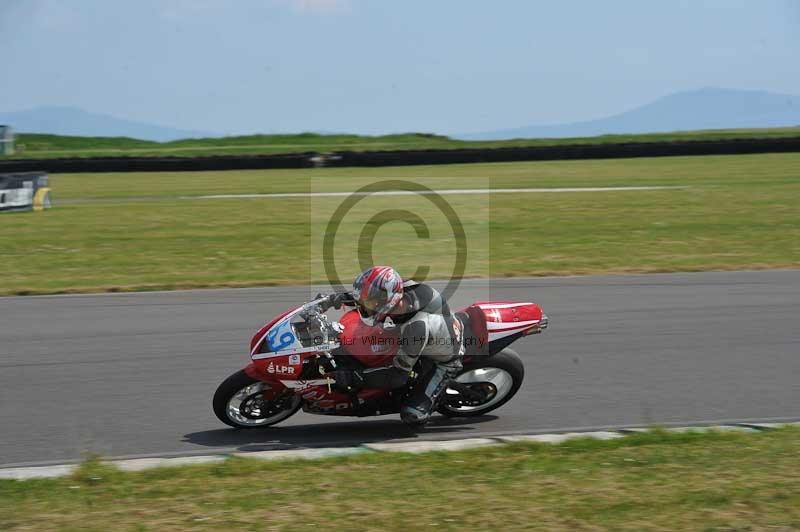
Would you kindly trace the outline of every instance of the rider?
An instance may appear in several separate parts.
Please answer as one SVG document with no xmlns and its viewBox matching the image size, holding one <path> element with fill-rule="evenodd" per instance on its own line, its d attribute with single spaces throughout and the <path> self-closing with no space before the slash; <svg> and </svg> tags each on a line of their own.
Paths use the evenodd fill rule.
<svg viewBox="0 0 800 532">
<path fill-rule="evenodd" d="M 352 293 L 332 294 L 326 305 L 340 308 L 342 304 L 356 307 L 364 323 L 371 326 L 399 327 L 399 348 L 390 366 L 361 370 L 339 369 L 335 370 L 335 381 L 339 389 L 350 391 L 366 388 L 392 389 L 404 387 L 421 355 L 426 357 L 418 370 L 419 378 L 410 395 L 401 408 L 401 420 L 410 425 L 424 425 L 429 419 L 442 393 L 461 367 L 461 358 L 464 353 L 461 322 L 454 318 L 444 297 L 429 285 L 412 281 L 404 281 L 392 267 L 376 266 L 366 270 L 355 278 Z"/>
</svg>

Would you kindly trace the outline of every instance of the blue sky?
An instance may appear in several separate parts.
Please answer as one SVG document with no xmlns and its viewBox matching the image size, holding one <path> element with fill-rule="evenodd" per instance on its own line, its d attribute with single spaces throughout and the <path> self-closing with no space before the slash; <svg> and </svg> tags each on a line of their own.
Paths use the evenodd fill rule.
<svg viewBox="0 0 800 532">
<path fill-rule="evenodd" d="M 0 111 L 13 111 L 43 105 L 73 106 L 118 117 L 183 128 L 230 133 L 320 131 L 375 133 L 410 131 L 459 133 L 599 118 L 637 106 L 676 91 L 708 86 L 753 89 L 800 94 L 800 0 L 611 0 L 604 2 L 557 0 L 401 0 L 0 0 Z"/>
</svg>

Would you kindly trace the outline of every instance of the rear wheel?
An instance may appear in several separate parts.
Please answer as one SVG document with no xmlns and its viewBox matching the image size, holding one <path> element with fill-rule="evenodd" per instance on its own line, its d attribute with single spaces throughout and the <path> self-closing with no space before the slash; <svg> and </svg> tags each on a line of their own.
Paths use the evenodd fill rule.
<svg viewBox="0 0 800 532">
<path fill-rule="evenodd" d="M 518 354 L 512 350 L 507 348 L 494 355 L 465 366 L 446 391 L 437 410 L 442 414 L 449 417 L 471 417 L 483 415 L 498 408 L 510 400 L 520 388 L 524 377 L 524 366 Z"/>
<path fill-rule="evenodd" d="M 286 419 L 298 411 L 301 405 L 301 398 L 288 390 L 271 399 L 266 399 L 263 393 L 270 389 L 270 385 L 248 376 L 244 370 L 240 370 L 229 377 L 219 385 L 213 399 L 213 409 L 215 414 L 223 423 L 238 428 L 255 428 L 273 425 Z"/>
</svg>

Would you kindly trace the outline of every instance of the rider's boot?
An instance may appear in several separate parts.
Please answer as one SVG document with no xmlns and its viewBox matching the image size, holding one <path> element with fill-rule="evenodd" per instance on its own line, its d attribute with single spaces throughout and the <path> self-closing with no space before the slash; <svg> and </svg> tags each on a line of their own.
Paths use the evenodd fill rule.
<svg viewBox="0 0 800 532">
<path fill-rule="evenodd" d="M 422 427 L 428 422 L 442 395 L 450 382 L 457 374 L 460 367 L 460 360 L 436 364 L 418 380 L 410 396 L 401 409 L 401 420 L 408 425 L 416 427 Z"/>
</svg>

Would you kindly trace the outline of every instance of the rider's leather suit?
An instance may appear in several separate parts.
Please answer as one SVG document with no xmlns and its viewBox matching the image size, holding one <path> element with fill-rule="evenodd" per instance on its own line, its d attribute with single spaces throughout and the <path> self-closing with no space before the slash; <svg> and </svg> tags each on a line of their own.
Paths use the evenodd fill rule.
<svg viewBox="0 0 800 532">
<path fill-rule="evenodd" d="M 461 358 L 464 353 L 462 326 L 460 321 L 454 318 L 444 297 L 436 290 L 426 284 L 409 281 L 404 284 L 403 302 L 395 308 L 404 310 L 402 314 L 389 314 L 383 326 L 397 325 L 400 329 L 400 347 L 390 366 L 365 370 L 362 374 L 365 388 L 396 388 L 404 386 L 421 356 L 425 357 L 416 371 L 420 372 L 413 390 L 401 409 L 401 419 L 408 424 L 423 424 L 428 421 L 442 393 L 461 367 Z"/>
</svg>

